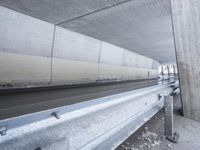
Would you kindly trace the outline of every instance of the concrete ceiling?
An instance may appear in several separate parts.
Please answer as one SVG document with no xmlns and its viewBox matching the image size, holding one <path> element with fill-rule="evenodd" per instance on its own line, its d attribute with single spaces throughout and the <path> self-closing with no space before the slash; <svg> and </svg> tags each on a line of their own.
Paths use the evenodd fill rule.
<svg viewBox="0 0 200 150">
<path fill-rule="evenodd" d="M 162 63 L 171 63 L 175 62 L 175 53 L 173 41 L 172 27 L 171 18 L 170 5 L 168 0 L 55 0 L 0 0 L 0 5 L 16 10 L 23 13 L 46 21 L 71 30 L 102 40 L 138 53 L 155 59 Z"/>
</svg>

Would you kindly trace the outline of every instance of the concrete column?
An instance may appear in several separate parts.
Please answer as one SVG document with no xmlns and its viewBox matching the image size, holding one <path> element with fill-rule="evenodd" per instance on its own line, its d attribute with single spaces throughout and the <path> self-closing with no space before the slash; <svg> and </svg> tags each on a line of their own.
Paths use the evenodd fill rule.
<svg viewBox="0 0 200 150">
<path fill-rule="evenodd" d="M 200 0 L 171 0 L 172 20 L 173 28 L 174 32 L 175 44 L 177 59 L 178 69 L 180 81 L 182 101 L 183 107 L 183 112 L 184 116 L 196 120 L 200 120 L 200 64 L 200 10 Z"/>
</svg>

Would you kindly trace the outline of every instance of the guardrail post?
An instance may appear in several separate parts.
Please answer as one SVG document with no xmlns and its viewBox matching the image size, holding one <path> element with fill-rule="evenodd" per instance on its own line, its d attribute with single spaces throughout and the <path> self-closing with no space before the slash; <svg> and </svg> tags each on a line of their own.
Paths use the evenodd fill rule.
<svg viewBox="0 0 200 150">
<path fill-rule="evenodd" d="M 165 118 L 164 116 L 165 120 L 164 129 L 164 134 L 167 136 L 172 136 L 173 134 L 173 100 L 172 96 L 164 96 L 164 100 L 165 112 Z"/>
<path fill-rule="evenodd" d="M 177 133 L 173 131 L 173 96 L 164 96 L 164 102 L 165 112 L 164 117 L 165 121 L 164 126 L 164 134 L 167 139 L 172 142 L 177 143 L 179 139 L 180 135 Z"/>
</svg>

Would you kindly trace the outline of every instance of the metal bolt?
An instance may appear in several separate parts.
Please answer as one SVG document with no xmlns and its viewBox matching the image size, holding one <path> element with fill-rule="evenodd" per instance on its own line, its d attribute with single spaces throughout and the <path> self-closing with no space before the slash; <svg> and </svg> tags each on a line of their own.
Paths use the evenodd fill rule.
<svg viewBox="0 0 200 150">
<path fill-rule="evenodd" d="M 55 117 L 56 119 L 60 119 L 60 116 L 58 112 L 53 112 L 51 115 Z"/>
<path fill-rule="evenodd" d="M 42 148 L 40 147 L 35 148 L 37 149 L 33 149 L 36 150 L 42 150 Z"/>
<path fill-rule="evenodd" d="M 160 99 L 164 97 L 164 95 L 163 94 L 158 94 L 158 100 L 162 100 Z"/>
<path fill-rule="evenodd" d="M 7 128 L 5 127 L 7 126 L 0 126 L 0 135 L 2 136 L 6 135 Z"/>
</svg>

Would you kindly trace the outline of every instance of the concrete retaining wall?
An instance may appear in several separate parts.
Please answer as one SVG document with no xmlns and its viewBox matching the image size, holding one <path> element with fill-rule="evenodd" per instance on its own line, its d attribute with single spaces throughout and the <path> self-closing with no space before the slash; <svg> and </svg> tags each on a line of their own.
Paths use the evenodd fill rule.
<svg viewBox="0 0 200 150">
<path fill-rule="evenodd" d="M 50 85 L 90 83 L 101 81 L 126 80 L 131 80 L 141 78 L 157 77 L 158 73 L 158 69 L 159 63 L 152 59 L 139 55 L 135 53 L 113 45 L 87 36 L 74 32 L 68 30 L 40 20 L 0 6 L 0 20 L 1 24 L 0 29 L 0 87 L 39 86 Z"/>
<path fill-rule="evenodd" d="M 1 84 L 10 84 L 19 83 L 23 84 L 40 83 L 42 82 L 47 84 L 50 80 L 50 70 L 51 56 L 54 26 L 48 23 L 10 10 L 6 8 L 0 7 L 0 80 Z"/>
<path fill-rule="evenodd" d="M 122 78 L 122 67 L 123 55 L 124 49 L 121 48 L 105 42 L 102 42 L 101 49 L 99 64 L 99 80 L 121 80 Z"/>
<path fill-rule="evenodd" d="M 57 27 L 56 27 L 53 53 L 52 78 L 52 82 L 57 84 L 65 84 L 82 83 L 95 82 L 98 78 L 98 63 L 99 55 L 100 51 L 101 41 L 70 31 L 63 28 Z"/>
</svg>

